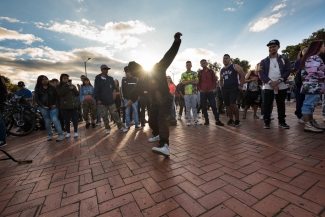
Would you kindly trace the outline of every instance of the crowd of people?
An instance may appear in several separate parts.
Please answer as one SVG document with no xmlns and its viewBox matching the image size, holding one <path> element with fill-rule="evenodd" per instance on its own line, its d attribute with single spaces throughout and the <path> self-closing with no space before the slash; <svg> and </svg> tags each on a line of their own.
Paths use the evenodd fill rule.
<svg viewBox="0 0 325 217">
<path fill-rule="evenodd" d="M 325 128 L 321 127 L 312 116 L 325 90 L 325 55 L 324 41 L 314 41 L 309 46 L 303 47 L 294 66 L 296 76 L 294 80 L 290 80 L 291 66 L 290 59 L 277 53 L 281 43 L 277 40 L 272 40 L 267 44 L 269 55 L 256 65 L 255 69 L 245 74 L 243 70 L 239 65 L 231 63 L 230 55 L 226 54 L 223 57 L 223 66 L 218 74 L 208 67 L 208 63 L 204 58 L 200 62 L 202 69 L 196 72 L 192 70 L 192 62 L 187 60 L 184 64 L 186 70 L 182 74 L 179 82 L 176 86 L 170 76 L 166 76 L 166 71 L 176 56 L 181 43 L 181 33 L 175 33 L 174 42 L 163 58 L 155 65 L 150 73 L 146 73 L 140 64 L 133 61 L 124 67 L 125 77 L 120 82 L 108 74 L 110 68 L 104 64 L 100 66 L 100 73 L 95 77 L 94 87 L 88 77 L 81 75 L 81 84 L 74 85 L 68 74 L 61 74 L 60 79 L 49 80 L 44 74 L 39 76 L 33 93 L 27 89 L 22 81 L 18 83 L 19 89 L 16 94 L 25 96 L 26 100 L 38 106 L 44 118 L 49 141 L 53 139 L 53 127 L 58 135 L 56 142 L 72 136 L 69 123 L 73 123 L 73 136 L 78 137 L 78 130 L 81 114 L 85 124 L 85 128 L 100 126 L 103 119 L 106 134 L 110 134 L 111 127 L 109 122 L 114 121 L 119 131 L 125 133 L 134 125 L 135 130 L 141 130 L 148 122 L 152 132 L 152 137 L 147 141 L 160 143 L 157 147 L 152 148 L 152 152 L 166 156 L 170 156 L 169 143 L 169 125 L 177 125 L 177 120 L 181 120 L 184 109 L 186 126 L 197 125 L 203 125 L 200 121 L 201 115 L 205 126 L 210 124 L 208 110 L 210 107 L 217 127 L 225 127 L 220 118 L 220 114 L 226 114 L 229 120 L 225 125 L 239 127 L 242 119 L 246 119 L 248 110 L 252 109 L 254 119 L 264 120 L 264 129 L 271 129 L 270 121 L 274 119 L 272 114 L 274 99 L 276 103 L 279 128 L 287 129 L 291 128 L 286 122 L 286 101 L 291 103 L 291 93 L 295 92 L 296 109 L 295 113 L 299 123 L 305 124 L 304 131 L 315 132 L 323 132 Z M 8 94 L 3 81 L 1 92 L 1 105 L 3 110 L 4 100 L 3 96 Z M 5 133 L 0 132 L 0 146 L 6 146 Z M 257 113 L 258 108 L 262 108 L 260 117 Z M 325 115 L 325 102 L 322 115 Z M 239 111 L 243 111 L 241 118 Z M 1 127 L 4 121 L 0 121 Z"/>
</svg>

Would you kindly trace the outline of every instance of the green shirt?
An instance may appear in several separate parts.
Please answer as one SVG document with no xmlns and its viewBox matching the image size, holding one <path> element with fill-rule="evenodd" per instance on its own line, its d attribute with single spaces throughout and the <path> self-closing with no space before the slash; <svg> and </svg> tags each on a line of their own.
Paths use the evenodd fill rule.
<svg viewBox="0 0 325 217">
<path fill-rule="evenodd" d="M 188 81 L 193 80 L 198 81 L 198 74 L 196 72 L 192 71 L 190 72 L 186 72 L 182 73 L 181 78 L 181 82 L 186 81 Z M 185 87 L 185 95 L 196 94 L 197 94 L 197 85 L 195 84 L 186 84 Z"/>
</svg>

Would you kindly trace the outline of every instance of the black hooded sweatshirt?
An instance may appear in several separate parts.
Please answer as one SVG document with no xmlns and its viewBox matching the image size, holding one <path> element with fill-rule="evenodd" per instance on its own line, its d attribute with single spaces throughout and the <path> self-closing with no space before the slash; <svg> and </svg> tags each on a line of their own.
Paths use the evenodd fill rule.
<svg viewBox="0 0 325 217">
<path fill-rule="evenodd" d="M 154 65 L 153 69 L 147 74 L 148 78 L 144 77 L 146 78 L 139 79 L 135 87 L 133 92 L 130 95 L 130 99 L 132 102 L 136 102 L 139 96 L 139 95 L 143 93 L 143 91 L 148 91 L 154 101 L 157 97 L 157 94 L 161 96 L 165 96 L 165 95 L 169 94 L 169 90 L 166 77 L 166 71 L 173 61 L 179 49 L 181 42 L 182 41 L 176 42 L 175 40 L 171 47 L 160 61 Z M 144 88 L 148 86 L 148 85 L 145 83 L 149 81 L 149 87 L 149 91 L 144 89 Z M 129 68 L 132 75 L 132 65 L 129 64 Z"/>
</svg>

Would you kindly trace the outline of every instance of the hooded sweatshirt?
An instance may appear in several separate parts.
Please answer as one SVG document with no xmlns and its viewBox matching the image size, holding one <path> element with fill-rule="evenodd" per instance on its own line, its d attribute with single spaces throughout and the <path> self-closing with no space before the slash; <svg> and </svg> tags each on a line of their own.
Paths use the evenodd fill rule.
<svg viewBox="0 0 325 217">
<path fill-rule="evenodd" d="M 149 91 L 147 90 L 150 94 L 153 100 L 156 100 L 157 94 L 163 96 L 169 94 L 169 88 L 167 83 L 166 74 L 166 69 L 170 66 L 176 55 L 180 47 L 181 41 L 177 42 L 175 40 L 171 47 L 160 61 L 154 65 L 152 71 L 148 73 L 145 77 L 138 81 L 133 92 L 130 95 L 130 100 L 133 102 L 137 101 L 140 94 L 143 93 L 144 89 L 147 85 L 146 82 L 149 82 Z M 135 62 L 130 62 L 128 66 L 131 73 L 134 77 L 138 77 L 131 72 L 138 71 L 141 66 Z"/>
<path fill-rule="evenodd" d="M 116 88 L 114 80 L 111 76 L 107 76 L 106 79 L 102 79 L 104 78 L 100 74 L 95 77 L 94 92 L 94 97 L 96 101 L 96 102 L 101 101 L 102 105 L 106 105 L 109 106 L 114 104 L 113 92 Z"/>
</svg>

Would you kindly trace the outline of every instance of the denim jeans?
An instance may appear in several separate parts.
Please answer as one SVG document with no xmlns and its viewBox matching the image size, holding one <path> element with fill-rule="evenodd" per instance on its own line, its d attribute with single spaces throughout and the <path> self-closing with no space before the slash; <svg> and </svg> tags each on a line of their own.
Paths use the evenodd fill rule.
<svg viewBox="0 0 325 217">
<path fill-rule="evenodd" d="M 39 108 L 41 112 L 44 119 L 46 129 L 49 136 L 53 136 L 52 125 L 51 127 L 51 122 L 53 123 L 57 131 L 58 135 L 63 135 L 62 128 L 60 122 L 58 118 L 58 108 L 52 109 L 46 109 L 40 106 L 39 107 Z"/>
<path fill-rule="evenodd" d="M 302 109 L 301 111 L 303 104 L 303 103 L 305 99 L 305 94 L 301 94 L 300 89 L 301 88 L 296 88 L 295 94 L 296 100 L 296 108 L 295 115 L 296 115 L 298 119 L 302 118 Z"/>
<path fill-rule="evenodd" d="M 214 95 L 212 91 L 210 92 L 200 92 L 200 102 L 205 119 L 205 121 L 208 121 L 209 119 L 207 111 L 207 100 L 208 100 L 212 109 L 213 113 L 215 117 L 215 121 L 219 121 L 219 114 L 216 107 L 216 103 Z"/>
<path fill-rule="evenodd" d="M 4 121 L 3 116 L 0 112 L 0 141 L 6 142 L 6 127 Z"/>
<path fill-rule="evenodd" d="M 131 104 L 133 111 L 135 126 L 139 126 L 138 109 L 138 101 L 135 102 Z M 131 115 L 130 112 L 130 107 L 129 107 L 125 109 L 125 113 L 126 125 L 128 127 L 130 127 L 131 118 L 130 115 Z M 127 104 L 128 100 L 124 99 L 124 104 Z"/>
<path fill-rule="evenodd" d="M 302 114 L 307 115 L 312 115 L 314 112 L 314 110 L 318 104 L 320 99 L 320 94 L 305 94 L 305 99 L 303 103 L 303 105 L 301 109 L 302 110 Z"/>
</svg>

